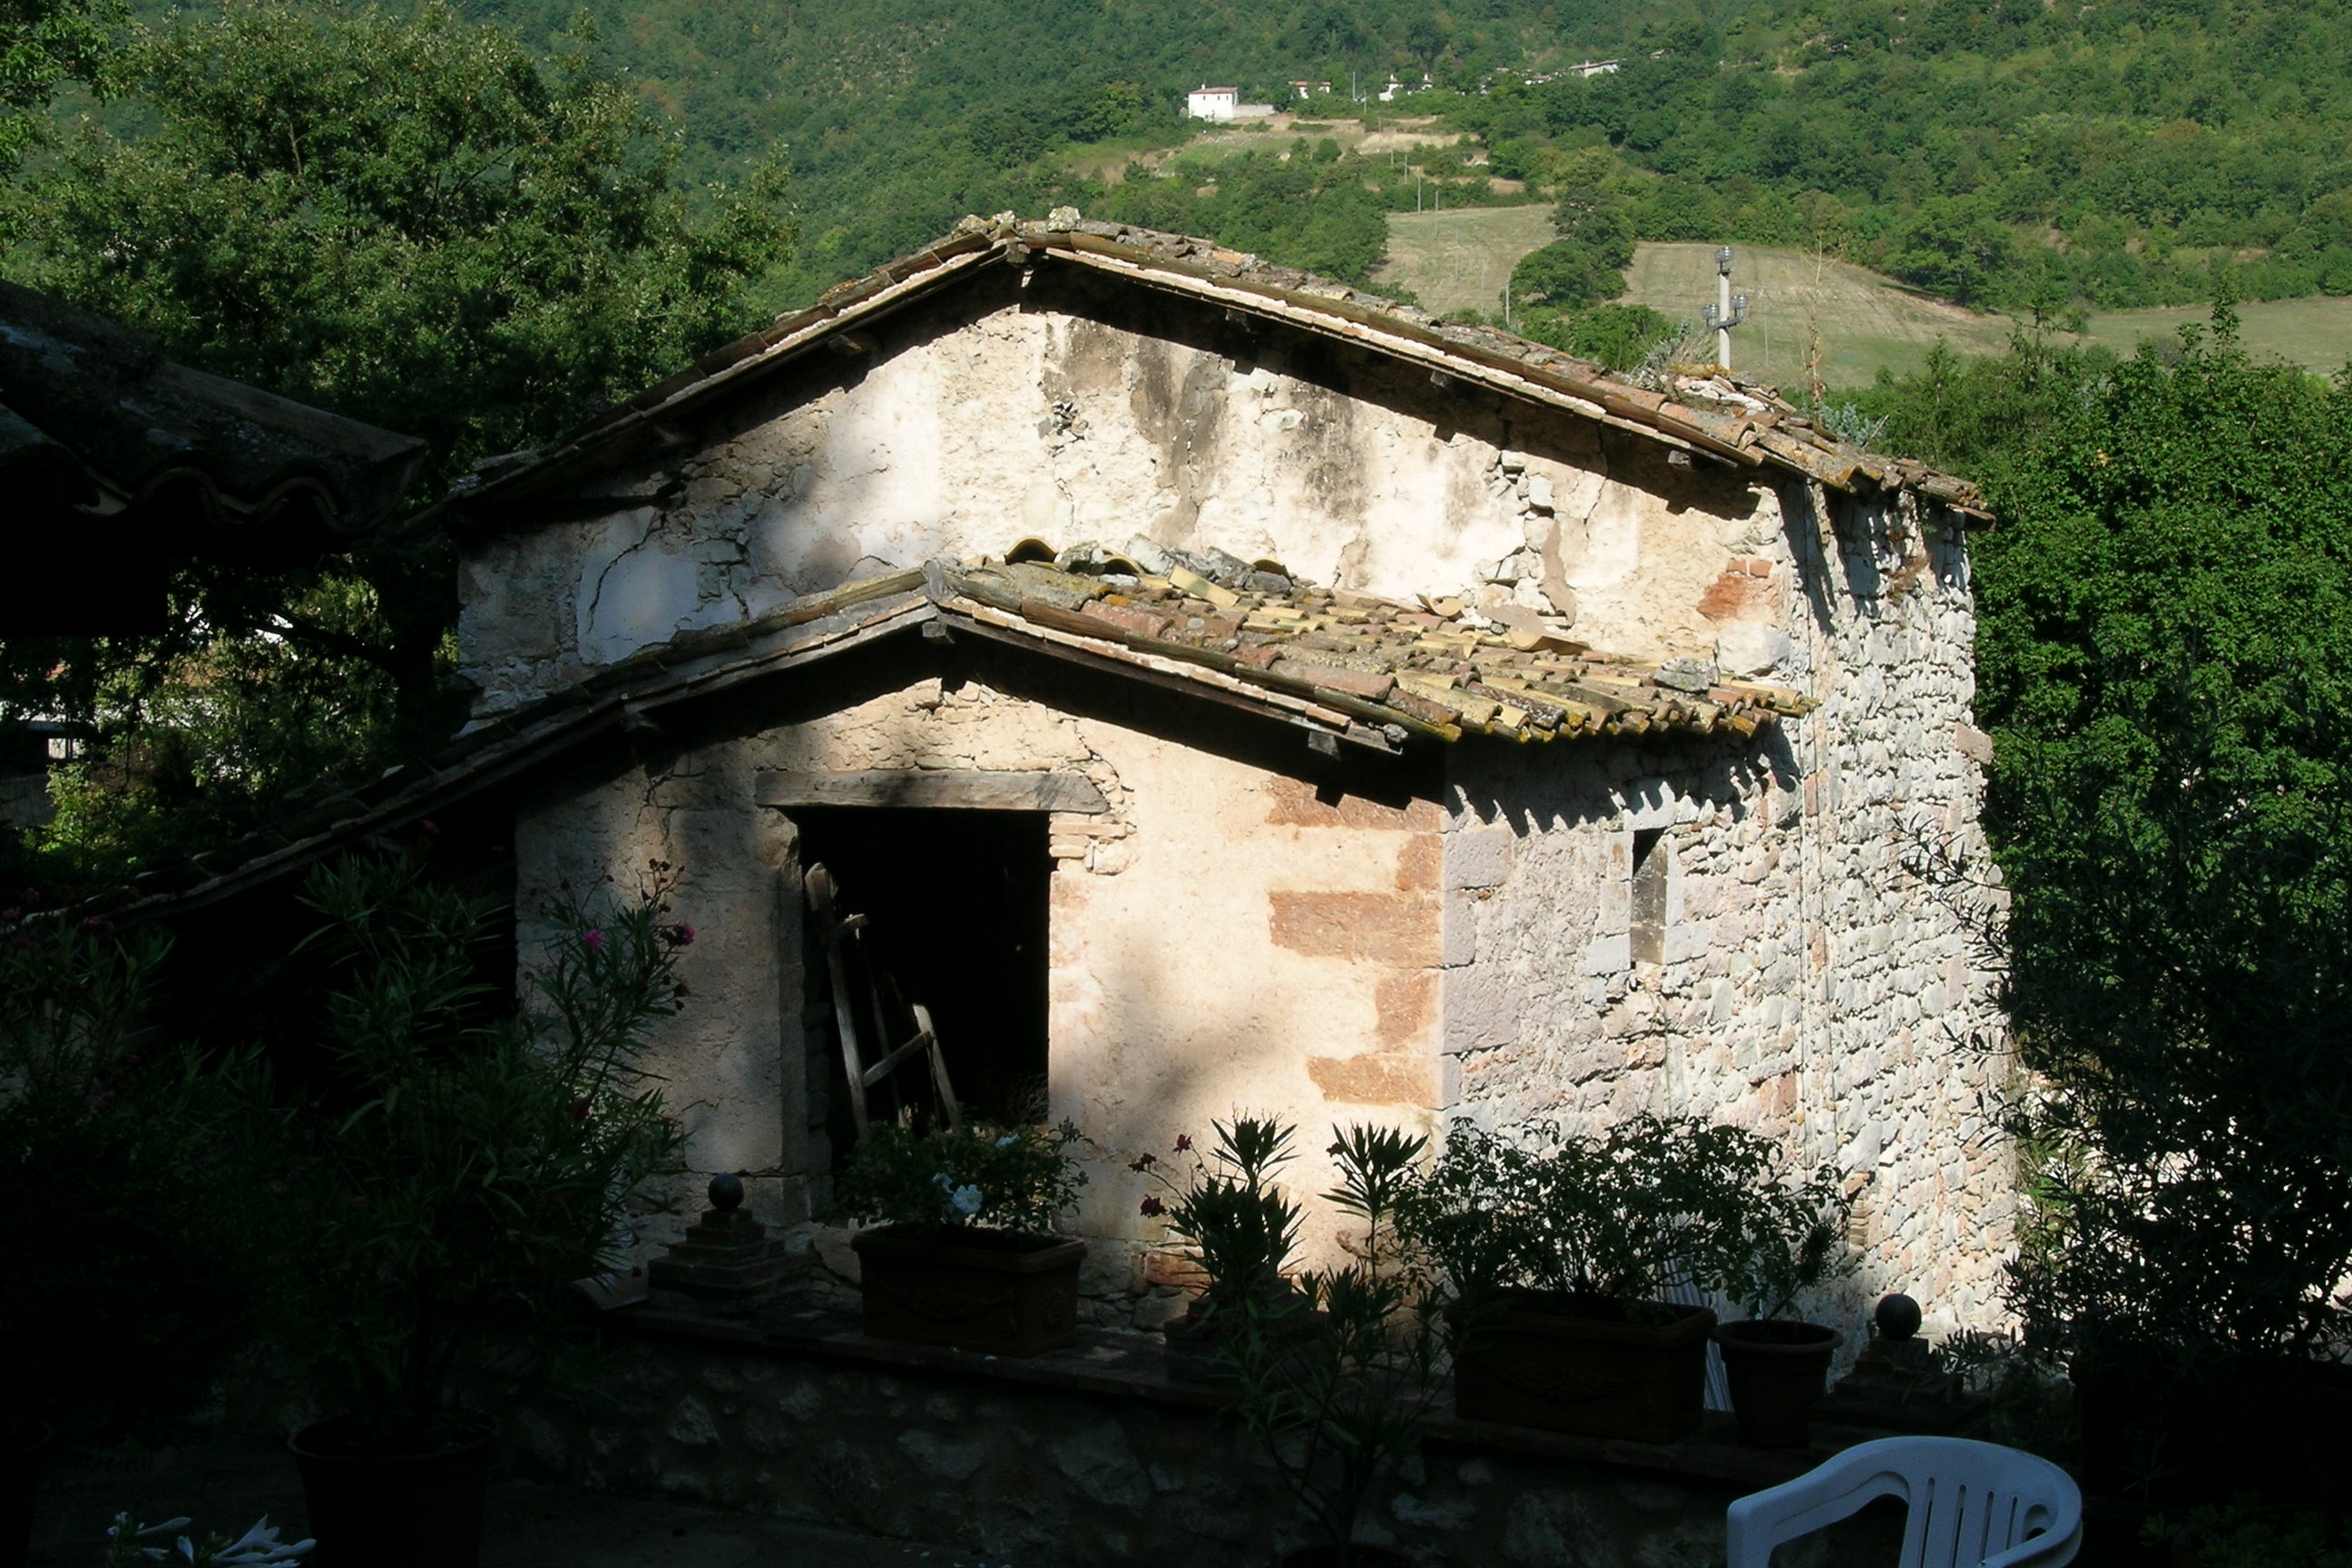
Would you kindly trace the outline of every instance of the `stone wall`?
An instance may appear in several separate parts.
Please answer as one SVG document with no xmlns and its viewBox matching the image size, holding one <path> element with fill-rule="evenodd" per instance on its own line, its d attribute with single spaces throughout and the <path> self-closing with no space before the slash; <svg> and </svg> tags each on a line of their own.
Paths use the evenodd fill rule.
<svg viewBox="0 0 2352 1568">
<path fill-rule="evenodd" d="M 1452 755 L 1445 854 L 1445 1046 L 1456 1109 L 1498 1128 L 1546 1117 L 1587 1131 L 1634 1111 L 1686 1111 L 1752 1126 L 1780 1138 L 1802 1165 L 1833 1164 L 1854 1196 L 1863 1271 L 1815 1312 L 1853 1325 L 1875 1294 L 1901 1288 L 1924 1300 L 1938 1331 L 1998 1323 L 1998 1268 L 2011 1243 L 2011 1154 L 1986 1115 L 2000 1068 L 1985 1047 L 2000 1028 L 1990 974 L 1955 893 L 1921 871 L 1925 855 L 1981 863 L 1979 736 L 1969 728 L 1973 620 L 1959 541 L 1926 537 L 1906 510 L 1851 508 L 1831 517 L 1801 489 L 1747 524 L 1689 523 L 1689 551 L 1733 552 L 1752 602 L 1785 601 L 1789 677 L 1822 704 L 1758 747 L 1693 741 L 1541 752 L 1461 747 Z M 1635 836 L 1648 830 L 1669 858 L 1662 929 L 1637 942 L 1631 891 Z"/>
<path fill-rule="evenodd" d="M 669 1340 L 630 1338 L 609 1362 L 593 1406 L 530 1408 L 509 1423 L 513 1451 L 538 1473 L 595 1488 L 651 1492 L 931 1543 L 1023 1568 L 1115 1568 L 1149 1560 L 1203 1568 L 1267 1568 L 1276 1552 L 1309 1542 L 1308 1527 L 1263 1451 L 1223 1412 L 1188 1404 Z M 1403 1544 L 1426 1566 L 1500 1564 L 1514 1568 L 1696 1568 L 1721 1562 L 1724 1509 L 1756 1485 L 1433 1444 L 1377 1488 L 1358 1538 Z M 1890 1562 L 1899 1545 L 1899 1523 L 1868 1518 L 1783 1549 L 1782 1568 Z"/>
<path fill-rule="evenodd" d="M 1434 1131 L 1452 1109 L 1498 1125 L 1681 1109 L 1756 1125 L 1846 1174 L 1868 1265 L 1825 1315 L 1847 1322 L 1883 1288 L 1919 1295 L 1938 1329 L 1988 1325 L 2011 1215 L 2010 1152 L 1986 1122 L 1992 986 L 1954 897 L 1916 868 L 1920 855 L 1979 862 L 1982 737 L 1969 727 L 1971 613 L 1964 545 L 1901 503 L 1849 504 L 1790 480 L 1777 487 L 1567 415 L 1448 388 L 1381 357 L 1140 289 L 1086 284 L 1049 266 L 1025 289 L 1003 271 L 884 321 L 746 394 L 657 465 L 606 475 L 581 498 L 591 515 L 482 538 L 464 563 L 464 664 L 485 715 L 685 628 L 729 622 L 886 565 L 1001 552 L 1022 534 L 1120 544 L 1128 535 L 1282 561 L 1308 578 L 1392 595 L 1456 595 L 1497 620 L 1536 618 L 1614 653 L 1696 658 L 1800 688 L 1822 706 L 1753 741 L 1451 746 L 1425 778 L 1382 789 L 1265 757 L 1248 720 L 1174 731 L 997 679 L 846 678 L 839 697 L 717 739 L 662 738 L 535 786 L 518 839 L 525 902 L 662 858 L 685 867 L 680 910 L 710 937 L 688 960 L 695 1000 L 662 1042 L 698 1171 L 750 1168 L 761 1214 L 796 1222 L 824 1202 L 826 1057 L 800 973 L 798 870 L 790 820 L 751 804 L 760 770 L 1064 770 L 1087 776 L 1111 808 L 1052 825 L 1051 1104 L 1097 1140 L 1080 1227 L 1101 1241 L 1087 1289 L 1104 1305 L 1138 1290 L 1146 1319 L 1174 1300 L 1148 1266 L 1127 1159 L 1240 1108 L 1296 1118 L 1314 1151 L 1325 1122 L 1369 1117 Z M 1633 851 L 1654 834 L 1664 877 L 1655 921 L 1634 921 Z M 1325 1185 L 1311 1153 L 1297 1184 Z"/>
</svg>

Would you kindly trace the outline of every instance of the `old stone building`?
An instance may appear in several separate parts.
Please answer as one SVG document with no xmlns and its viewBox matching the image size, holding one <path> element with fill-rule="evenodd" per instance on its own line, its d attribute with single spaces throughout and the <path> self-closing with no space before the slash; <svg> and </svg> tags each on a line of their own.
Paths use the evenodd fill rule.
<svg viewBox="0 0 2352 1568">
<path fill-rule="evenodd" d="M 1329 1122 L 1601 1124 L 1634 1110 L 1689 1111 L 1758 1127 L 1847 1175 L 1866 1262 L 1851 1292 L 1911 1289 L 1943 1324 L 1987 1322 L 2011 1217 L 2009 1154 L 1984 1121 L 1995 1010 L 1966 911 L 1930 868 L 1979 858 L 1983 737 L 1972 729 L 1968 528 L 1984 516 L 1966 485 L 1837 443 L 1766 390 L 1715 375 L 1640 386 L 1504 333 L 1454 325 L 1202 243 L 1058 216 L 1045 225 L 981 220 L 707 360 L 546 448 L 487 464 L 446 504 L 463 547 L 461 647 L 475 721 L 440 758 L 289 827 L 287 855 L 499 783 L 510 793 L 519 909 L 658 858 L 677 864 L 694 1002 L 663 1038 L 661 1064 L 698 1172 L 745 1171 L 763 1217 L 796 1225 L 820 1207 L 846 1136 L 825 973 L 802 896 L 805 868 L 823 861 L 934 1013 L 961 1093 L 1005 1114 L 1035 1092 L 1095 1141 L 1080 1230 L 1097 1241 L 1087 1289 L 1103 1321 L 1164 1314 L 1128 1159 L 1241 1107 Z"/>
</svg>

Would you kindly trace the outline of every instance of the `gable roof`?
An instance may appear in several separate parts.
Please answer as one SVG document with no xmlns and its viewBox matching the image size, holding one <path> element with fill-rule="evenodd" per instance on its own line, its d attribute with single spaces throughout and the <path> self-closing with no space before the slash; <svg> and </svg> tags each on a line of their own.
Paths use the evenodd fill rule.
<svg viewBox="0 0 2352 1568">
<path fill-rule="evenodd" d="M 636 445 L 674 444 L 663 423 L 744 387 L 866 320 L 889 313 L 989 266 L 1074 265 L 1335 338 L 1517 397 L 1555 407 L 1741 468 L 1786 472 L 1847 492 L 1908 491 L 1979 522 L 1990 518 L 1972 484 L 1911 461 L 1869 453 L 1835 438 L 1767 386 L 1723 374 L 1671 376 L 1661 388 L 1645 387 L 1592 363 L 1496 329 L 1440 321 L 1417 309 L 1198 238 L 1080 218 L 1065 207 L 1042 223 L 969 216 L 936 244 L 827 291 L 814 307 L 788 314 L 534 451 L 496 458 L 459 480 L 447 500 L 470 512 L 555 489 L 592 458 L 616 456 Z"/>
<path fill-rule="evenodd" d="M 1009 561 L 934 562 L 809 595 L 750 623 L 682 633 L 525 706 L 483 722 L 426 759 L 390 770 L 373 784 L 322 799 L 259 835 L 151 873 L 80 908 L 127 921 L 175 914 L 235 894 L 405 826 L 607 734 L 658 732 L 662 710 L 793 671 L 929 623 L 1237 708 L 1305 730 L 1319 749 L 1336 752 L 1341 741 L 1382 753 L 1479 735 L 1515 743 L 1676 733 L 1749 736 L 1816 704 L 1789 689 L 1724 679 L 1693 660 L 1654 665 L 1606 657 L 1554 636 L 1474 623 L 1449 603 L 1410 605 L 1323 588 L 1243 566 L 1225 584 L 1175 564 L 1164 576 L 1088 545 L 1045 562 L 1029 541 Z"/>
</svg>

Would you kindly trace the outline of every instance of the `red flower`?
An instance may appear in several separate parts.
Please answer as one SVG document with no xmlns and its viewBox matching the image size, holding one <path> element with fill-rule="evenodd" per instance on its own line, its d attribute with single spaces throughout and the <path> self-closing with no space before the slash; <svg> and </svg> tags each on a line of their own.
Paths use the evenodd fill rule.
<svg viewBox="0 0 2352 1568">
<path fill-rule="evenodd" d="M 662 934 L 671 946 L 681 947 L 692 944 L 696 937 L 695 929 L 689 924 L 682 922 L 663 929 Z"/>
<path fill-rule="evenodd" d="M 678 999 L 684 999 L 691 994 L 689 988 L 685 983 L 678 983 L 674 986 L 673 996 Z"/>
<path fill-rule="evenodd" d="M 1129 1168 L 1138 1173 L 1146 1173 L 1157 1163 L 1153 1155 L 1147 1152 L 1131 1162 Z"/>
<path fill-rule="evenodd" d="M 585 1121 L 588 1118 L 592 1103 L 587 1097 L 582 1096 L 573 1098 L 569 1108 L 572 1115 L 576 1120 Z"/>
<path fill-rule="evenodd" d="M 1175 1142 L 1173 1152 L 1183 1152 L 1192 1151 L 1192 1141 L 1188 1133 L 1181 1136 Z"/>
<path fill-rule="evenodd" d="M 1165 1213 L 1165 1206 L 1157 1195 L 1147 1195 L 1140 1201 L 1139 1213 L 1145 1216 L 1157 1216 Z"/>
</svg>

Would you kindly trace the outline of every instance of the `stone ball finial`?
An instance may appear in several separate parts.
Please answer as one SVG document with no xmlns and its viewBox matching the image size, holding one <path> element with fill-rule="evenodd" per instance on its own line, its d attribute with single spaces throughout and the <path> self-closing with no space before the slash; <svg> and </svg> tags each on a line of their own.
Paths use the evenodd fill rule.
<svg viewBox="0 0 2352 1568">
<path fill-rule="evenodd" d="M 713 1177 L 708 1186 L 708 1194 L 712 1206 L 721 1212 L 730 1212 L 740 1206 L 745 1195 L 745 1188 L 740 1176 L 732 1173 L 721 1173 Z"/>
<path fill-rule="evenodd" d="M 1883 1297 L 1874 1309 L 1874 1321 L 1880 1334 L 1887 1340 L 1908 1340 L 1917 1332 L 1924 1319 L 1921 1306 L 1907 1294 L 1894 1292 Z"/>
</svg>

